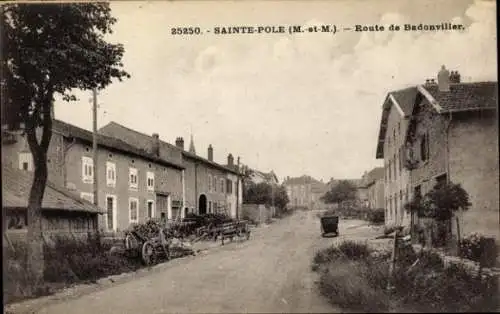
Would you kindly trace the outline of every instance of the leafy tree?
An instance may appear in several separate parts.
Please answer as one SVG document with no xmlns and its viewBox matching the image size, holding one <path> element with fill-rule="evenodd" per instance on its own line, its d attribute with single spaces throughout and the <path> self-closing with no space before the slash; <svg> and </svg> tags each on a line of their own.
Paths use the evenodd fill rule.
<svg viewBox="0 0 500 314">
<path fill-rule="evenodd" d="M 331 190 L 326 193 L 320 199 L 326 203 L 341 203 L 345 201 L 351 201 L 356 199 L 356 187 L 350 182 L 346 180 L 341 180 L 338 184 L 332 187 Z"/>
<path fill-rule="evenodd" d="M 414 197 L 411 202 L 405 205 L 406 211 L 415 212 L 420 217 L 433 218 L 437 224 L 438 230 L 437 238 L 435 242 L 439 244 L 445 244 L 445 239 L 448 235 L 451 225 L 451 219 L 456 211 L 460 209 L 467 210 L 470 206 L 469 197 L 468 193 L 464 190 L 460 184 L 449 183 L 443 182 L 436 185 L 427 193 L 422 197 Z"/>
<path fill-rule="evenodd" d="M 405 208 L 409 211 L 416 212 L 419 216 L 424 217 L 435 218 L 436 220 L 443 221 L 451 219 L 453 217 L 453 213 L 460 209 L 467 210 L 470 206 L 468 193 L 464 190 L 460 184 L 455 184 L 450 182 L 448 183 L 440 183 L 434 186 L 435 187 L 423 196 L 425 197 L 414 197 L 411 202 L 405 205 Z"/>
<path fill-rule="evenodd" d="M 280 185 L 273 187 L 270 183 L 262 182 L 257 184 L 253 183 L 247 183 L 243 196 L 243 202 L 250 204 L 258 204 L 273 205 L 281 209 L 285 208 L 289 201 L 288 196 L 284 187 Z"/>
<path fill-rule="evenodd" d="M 5 93 L 2 116 L 2 124 L 8 124 L 10 128 L 23 128 L 34 160 L 34 178 L 29 197 L 28 212 L 28 271 L 33 277 L 35 284 L 43 279 L 43 247 L 41 221 L 41 206 L 47 179 L 47 152 L 52 134 L 52 120 L 51 113 L 55 93 L 60 94 L 67 101 L 77 100 L 70 90 L 75 89 L 86 90 L 104 88 L 115 79 L 121 79 L 130 75 L 123 70 L 121 61 L 124 51 L 122 44 L 112 44 L 105 41 L 104 36 L 112 32 L 110 27 L 117 21 L 113 17 L 108 3 L 53 4 L 12 4 L 3 5 L 1 9 L 2 45 L 1 51 L 2 87 Z"/>
</svg>

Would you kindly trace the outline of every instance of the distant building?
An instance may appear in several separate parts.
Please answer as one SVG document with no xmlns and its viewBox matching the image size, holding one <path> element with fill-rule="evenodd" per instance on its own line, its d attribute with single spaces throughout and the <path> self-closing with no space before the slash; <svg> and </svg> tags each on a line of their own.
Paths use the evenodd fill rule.
<svg viewBox="0 0 500 314">
<path fill-rule="evenodd" d="M 273 170 L 267 173 L 253 169 L 251 169 L 250 172 L 250 181 L 256 184 L 261 183 L 267 183 L 273 185 L 277 185 L 279 182 L 277 177 Z"/>
<path fill-rule="evenodd" d="M 285 186 L 289 200 L 289 206 L 294 207 L 301 207 L 311 209 L 321 206 L 322 202 L 320 199 L 327 191 L 326 186 L 324 183 L 313 178 L 311 176 L 303 175 L 304 176 L 292 178 L 288 177 L 284 180 L 283 185 Z"/>
<path fill-rule="evenodd" d="M 384 167 L 377 167 L 368 172 L 363 175 L 362 179 L 361 186 L 366 192 L 366 206 L 371 209 L 384 208 L 385 204 L 384 197 L 385 197 L 384 190 Z"/>
</svg>

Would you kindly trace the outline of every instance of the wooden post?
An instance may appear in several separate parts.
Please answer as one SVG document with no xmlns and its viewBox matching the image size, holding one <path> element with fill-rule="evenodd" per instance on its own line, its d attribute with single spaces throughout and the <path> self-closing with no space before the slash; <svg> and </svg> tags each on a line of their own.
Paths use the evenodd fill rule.
<svg viewBox="0 0 500 314">
<path fill-rule="evenodd" d="M 457 252 L 460 257 L 461 250 L 461 246 L 460 248 L 461 240 L 460 229 L 459 218 L 457 214 L 456 218 L 457 230 Z"/>
<path fill-rule="evenodd" d="M 397 250 L 397 243 L 399 232 L 399 231 L 400 230 L 396 229 L 393 240 L 393 248 L 391 257 L 391 261 L 389 271 L 389 275 L 388 279 L 387 290 L 391 291 L 394 288 L 391 283 L 392 278 L 395 267 L 396 258 Z"/>
<path fill-rule="evenodd" d="M 97 207 L 98 205 L 98 167 L 97 162 L 98 164 L 97 157 L 97 91 L 94 87 L 93 92 L 93 173 L 94 185 L 93 183 L 94 191 L 94 202 L 93 202 Z"/>
</svg>

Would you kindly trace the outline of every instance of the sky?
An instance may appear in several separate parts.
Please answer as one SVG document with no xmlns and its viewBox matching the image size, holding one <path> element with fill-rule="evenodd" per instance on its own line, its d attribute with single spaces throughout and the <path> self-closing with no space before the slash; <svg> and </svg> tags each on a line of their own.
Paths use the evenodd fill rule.
<svg viewBox="0 0 500 314">
<path fill-rule="evenodd" d="M 187 147 L 192 133 L 198 155 L 206 157 L 209 144 L 213 145 L 215 162 L 224 163 L 229 152 L 240 157 L 242 163 L 261 171 L 274 171 L 278 177 L 309 175 L 326 181 L 332 178 L 359 178 L 363 173 L 383 164 L 375 156 L 382 104 L 389 91 L 424 83 L 426 78 L 435 78 L 442 64 L 461 73 L 463 81 L 497 80 L 495 1 L 471 1 L 453 0 L 431 1 L 390 0 L 318 1 L 206 1 L 116 1 L 111 4 L 113 14 L 118 20 L 108 41 L 123 44 L 125 48 L 123 63 L 132 78 L 110 85 L 99 94 L 98 127 L 114 121 L 146 134 L 159 133 L 160 139 L 174 144 L 176 137 L 183 137 Z M 283 34 L 221 35 L 209 34 L 185 36 L 171 36 L 171 28 L 181 26 L 199 26 L 203 31 L 217 26 L 276 25 L 335 25 L 339 28 L 357 25 L 424 23 L 438 24 L 442 22 L 463 23 L 465 31 L 443 32 L 355 32 Z M 92 130 L 91 92 L 74 91 L 80 101 L 69 103 L 57 100 L 55 104 L 55 118 Z"/>
</svg>

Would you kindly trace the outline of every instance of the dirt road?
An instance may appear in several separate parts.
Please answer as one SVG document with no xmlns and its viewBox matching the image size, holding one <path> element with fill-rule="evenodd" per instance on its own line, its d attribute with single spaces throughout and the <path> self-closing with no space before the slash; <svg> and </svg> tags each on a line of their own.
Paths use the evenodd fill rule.
<svg viewBox="0 0 500 314">
<path fill-rule="evenodd" d="M 301 212 L 292 216 L 256 230 L 249 241 L 231 243 L 215 250 L 178 263 L 174 263 L 162 271 L 71 300 L 41 309 L 38 313 L 52 313 L 56 314 L 101 313 L 185 313 L 201 312 L 208 313 L 277 312 L 340 312 L 339 308 L 334 308 L 318 295 L 314 286 L 315 274 L 310 271 L 311 260 L 315 250 L 339 239 L 321 238 L 319 222 L 315 212 Z M 342 237 L 364 237 L 367 229 L 363 227 L 361 221 L 341 221 L 340 230 Z"/>
</svg>

